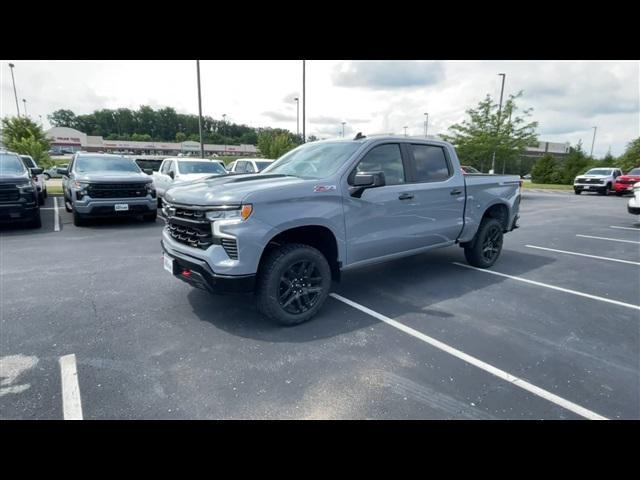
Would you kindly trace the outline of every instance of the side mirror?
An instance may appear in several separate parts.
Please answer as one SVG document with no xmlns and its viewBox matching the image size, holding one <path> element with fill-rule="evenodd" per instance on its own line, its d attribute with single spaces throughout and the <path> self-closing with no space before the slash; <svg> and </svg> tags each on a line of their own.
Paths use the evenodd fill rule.
<svg viewBox="0 0 640 480">
<path fill-rule="evenodd" d="M 173 171 L 169 171 L 168 174 L 168 175 L 171 179 L 175 179 L 175 173 Z"/>
<path fill-rule="evenodd" d="M 44 170 L 41 168 L 30 168 L 31 174 L 34 176 L 42 174 Z"/>
<path fill-rule="evenodd" d="M 383 172 L 374 172 L 370 173 L 357 173 L 354 178 L 352 186 L 356 187 L 371 188 L 383 186 L 386 184 L 385 177 Z"/>
<path fill-rule="evenodd" d="M 56 171 L 59 174 L 63 176 L 68 176 L 69 173 L 68 168 L 57 168 Z"/>
<path fill-rule="evenodd" d="M 153 174 L 153 170 L 148 168 L 147 169 L 143 169 L 143 172 L 148 175 L 152 175 Z"/>
</svg>

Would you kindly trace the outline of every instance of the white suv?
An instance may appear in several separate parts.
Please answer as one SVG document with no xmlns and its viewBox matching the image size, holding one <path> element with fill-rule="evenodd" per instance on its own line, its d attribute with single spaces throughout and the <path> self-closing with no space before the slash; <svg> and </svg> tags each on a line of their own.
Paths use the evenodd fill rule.
<svg viewBox="0 0 640 480">
<path fill-rule="evenodd" d="M 620 168 L 612 167 L 600 167 L 596 168 L 592 168 L 584 174 L 577 176 L 574 181 L 574 191 L 577 196 L 584 191 L 592 191 L 597 192 L 602 195 L 606 195 L 613 190 L 617 177 L 621 176 L 622 172 Z"/>
<path fill-rule="evenodd" d="M 269 159 L 260 159 L 262 158 L 254 159 L 249 158 L 247 159 L 240 159 L 236 160 L 229 165 L 228 171 L 234 173 L 255 173 L 259 172 L 269 166 L 275 160 Z"/>
</svg>

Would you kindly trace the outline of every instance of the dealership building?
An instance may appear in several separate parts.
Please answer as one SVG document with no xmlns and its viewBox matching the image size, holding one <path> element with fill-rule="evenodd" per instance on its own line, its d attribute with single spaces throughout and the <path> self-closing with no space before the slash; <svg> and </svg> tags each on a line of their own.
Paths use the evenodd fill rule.
<svg viewBox="0 0 640 480">
<path fill-rule="evenodd" d="M 200 143 L 192 141 L 178 142 L 166 142 L 128 141 L 116 140 L 106 140 L 101 136 L 91 136 L 72 128 L 64 127 L 54 127 L 44 132 L 51 141 L 51 150 L 60 153 L 69 153 L 79 151 L 111 153 L 123 153 L 157 155 L 200 154 Z M 254 156 L 258 153 L 255 145 L 226 145 L 204 144 L 205 155 L 214 155 Z"/>
</svg>

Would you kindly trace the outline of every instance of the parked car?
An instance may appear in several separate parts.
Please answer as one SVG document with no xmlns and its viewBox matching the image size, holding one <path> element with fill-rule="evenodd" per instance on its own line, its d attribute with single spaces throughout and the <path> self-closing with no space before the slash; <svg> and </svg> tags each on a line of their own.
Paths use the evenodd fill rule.
<svg viewBox="0 0 640 480">
<path fill-rule="evenodd" d="M 522 179 L 527 180 L 531 180 L 532 178 L 531 174 L 526 174 L 522 176 Z"/>
<path fill-rule="evenodd" d="M 163 212 L 167 221 L 161 239 L 165 269 L 180 280 L 211 292 L 243 292 L 255 290 L 258 309 L 265 316 L 287 326 L 307 321 L 318 312 L 328 295 L 332 280 L 339 280 L 341 271 L 458 244 L 463 247 L 467 261 L 478 268 L 490 268 L 499 257 L 503 243 L 503 233 L 516 229 L 521 195 L 518 175 L 463 175 L 453 145 L 442 141 L 393 136 L 364 137 L 360 134 L 352 140 L 330 140 L 307 143 L 287 153 L 262 172 L 250 175 L 232 175 L 198 181 L 186 186 L 176 185 L 166 191 Z"/>
<path fill-rule="evenodd" d="M 469 166 L 461 166 L 461 169 L 464 174 L 480 174 L 483 173 L 473 167 Z"/>
<path fill-rule="evenodd" d="M 68 167 L 68 164 L 63 164 L 55 166 L 49 168 L 49 169 L 44 170 L 43 174 L 45 178 L 45 180 L 49 180 L 52 178 L 60 178 L 63 176 L 58 173 L 58 169 L 60 168 L 65 169 Z"/>
<path fill-rule="evenodd" d="M 38 199 L 38 193 L 36 181 L 36 177 L 43 173 L 41 168 L 27 168 L 24 162 L 18 154 L 4 150 L 0 154 L 0 221 L 10 223 L 19 222 L 26 223 L 32 228 L 41 228 L 40 205 Z"/>
<path fill-rule="evenodd" d="M 639 215 L 640 213 L 640 182 L 638 182 L 633 185 L 633 192 L 634 196 L 629 199 L 627 208 L 630 214 Z"/>
<path fill-rule="evenodd" d="M 153 172 L 153 179 L 158 195 L 158 203 L 161 207 L 161 200 L 164 196 L 166 190 L 175 184 L 193 181 L 205 177 L 227 175 L 228 173 L 220 161 L 185 157 L 174 157 L 164 159 L 158 172 Z"/>
<path fill-rule="evenodd" d="M 640 182 L 640 168 L 634 168 L 626 174 L 618 177 L 614 185 L 615 193 L 617 196 L 621 196 L 625 193 L 633 193 L 634 185 L 635 183 Z"/>
<path fill-rule="evenodd" d="M 597 168 L 593 168 L 586 172 L 585 174 L 577 176 L 574 180 L 574 192 L 578 195 L 584 191 L 595 191 L 602 195 L 606 195 L 613 190 L 617 178 L 622 175 L 621 169 L 613 167 L 599 167 Z"/>
<path fill-rule="evenodd" d="M 132 159 L 110 154 L 79 153 L 74 155 L 67 169 L 57 169 L 63 177 L 62 185 L 66 210 L 73 213 L 73 224 L 81 227 L 89 217 L 106 217 L 140 215 L 148 222 L 156 221 L 157 214 L 157 197 L 153 182 L 149 175 L 144 173 Z"/>
<path fill-rule="evenodd" d="M 254 159 L 248 158 L 246 159 L 240 159 L 236 160 L 230 164 L 227 170 L 232 173 L 256 173 L 262 171 L 275 161 L 271 159 Z"/>
<path fill-rule="evenodd" d="M 47 190 L 44 173 L 41 170 L 41 173 L 35 176 L 36 183 L 38 195 L 38 200 L 40 205 L 44 205 L 45 198 L 47 198 Z M 27 155 L 20 155 L 21 158 L 27 169 L 39 169 L 38 165 L 31 156 Z"/>
</svg>

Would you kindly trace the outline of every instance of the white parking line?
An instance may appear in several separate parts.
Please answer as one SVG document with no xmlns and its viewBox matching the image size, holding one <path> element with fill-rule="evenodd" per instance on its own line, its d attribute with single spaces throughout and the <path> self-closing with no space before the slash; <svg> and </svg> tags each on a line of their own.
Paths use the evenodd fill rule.
<svg viewBox="0 0 640 480">
<path fill-rule="evenodd" d="M 83 419 L 81 402 L 77 371 L 75 354 L 70 354 L 59 358 L 59 362 L 61 370 L 62 396 L 63 410 L 63 415 L 65 420 L 81 420 Z"/>
<path fill-rule="evenodd" d="M 483 269 L 456 262 L 451 262 L 454 264 L 463 267 L 476 270 L 480 272 L 486 273 L 511 279 L 526 283 L 551 289 L 583 297 L 633 309 L 640 310 L 640 306 L 593 295 L 577 291 L 563 288 L 552 285 L 539 282 L 490 270 Z"/>
<path fill-rule="evenodd" d="M 59 221 L 59 214 L 58 210 L 57 197 L 53 197 L 54 203 L 54 231 L 58 231 L 60 230 Z"/>
<path fill-rule="evenodd" d="M 606 257 L 592 255 L 575 252 L 561 250 L 544 247 L 542 247 L 531 245 L 525 245 L 526 247 L 531 248 L 542 250 L 579 256 L 597 259 L 627 264 L 636 265 L 640 266 L 640 262 L 637 262 Z"/>
<path fill-rule="evenodd" d="M 609 228 L 618 229 L 628 230 L 639 231 L 640 233 L 640 228 L 627 227 L 617 226 L 609 226 Z"/>
<path fill-rule="evenodd" d="M 439 341 L 405 325 L 337 294 L 331 292 L 330 296 L 379 320 L 435 347 L 493 375 L 540 397 L 588 419 L 597 420 L 607 420 L 607 418 L 530 383 L 493 366 L 444 343 Z"/>
<path fill-rule="evenodd" d="M 594 239 L 607 240 L 617 242 L 625 243 L 640 244 L 640 242 L 638 241 L 626 240 L 609 238 L 605 237 L 592 236 L 588 235 L 576 234 L 577 237 L 588 238 Z"/>
</svg>

